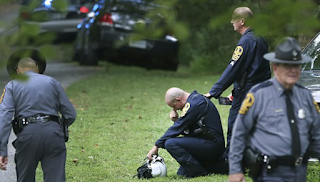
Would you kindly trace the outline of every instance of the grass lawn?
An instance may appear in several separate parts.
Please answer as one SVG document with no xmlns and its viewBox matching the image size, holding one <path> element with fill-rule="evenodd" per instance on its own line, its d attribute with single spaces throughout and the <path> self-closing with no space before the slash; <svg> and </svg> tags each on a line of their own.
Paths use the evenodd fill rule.
<svg viewBox="0 0 320 182">
<path fill-rule="evenodd" d="M 207 93 L 219 76 L 192 74 L 186 68 L 182 68 L 177 72 L 171 72 L 155 70 L 151 71 L 135 67 L 123 67 L 105 63 L 101 65 L 106 67 L 105 72 L 97 74 L 89 78 L 74 84 L 67 89 L 67 93 L 77 111 L 78 116 L 74 124 L 70 128 L 70 138 L 67 144 L 67 158 L 66 165 L 67 181 L 73 182 L 108 182 L 141 181 L 133 177 L 136 173 L 136 169 L 142 164 L 147 153 L 154 145 L 155 141 L 162 136 L 166 129 L 172 125 L 172 121 L 168 118 L 171 110 L 164 102 L 164 96 L 167 89 L 171 87 L 179 87 L 189 92 L 196 90 L 200 93 Z M 212 175 L 190 179 L 185 179 L 175 174 L 179 165 L 164 149 L 160 149 L 159 154 L 165 159 L 168 172 L 168 177 L 150 179 L 149 181 L 165 182 L 170 181 L 182 181 L 203 182 L 205 181 L 224 182 L 228 179 L 226 175 Z M 227 130 L 227 119 L 230 106 L 223 106 L 218 104 L 216 99 L 212 99 L 213 103 L 216 104 L 220 114 L 225 134 Z M 314 166 L 310 171 L 310 181 L 319 181 L 319 171 L 318 166 Z M 37 181 L 41 181 L 42 172 L 38 168 L 37 175 Z M 230 93 L 230 89 L 222 94 L 225 96 Z M 251 181 L 248 177 L 246 181 Z"/>
</svg>

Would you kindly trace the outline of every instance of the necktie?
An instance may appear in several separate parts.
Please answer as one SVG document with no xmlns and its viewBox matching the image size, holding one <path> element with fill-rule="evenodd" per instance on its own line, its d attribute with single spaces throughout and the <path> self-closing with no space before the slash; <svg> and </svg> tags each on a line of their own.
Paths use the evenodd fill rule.
<svg viewBox="0 0 320 182">
<path fill-rule="evenodd" d="M 294 112 L 292 101 L 291 102 L 290 96 L 292 92 L 291 90 L 285 90 L 286 99 L 287 111 L 288 118 L 291 131 L 292 141 L 292 155 L 295 157 L 300 157 L 301 150 L 300 139 L 297 123 L 297 121 L 295 117 Z"/>
</svg>

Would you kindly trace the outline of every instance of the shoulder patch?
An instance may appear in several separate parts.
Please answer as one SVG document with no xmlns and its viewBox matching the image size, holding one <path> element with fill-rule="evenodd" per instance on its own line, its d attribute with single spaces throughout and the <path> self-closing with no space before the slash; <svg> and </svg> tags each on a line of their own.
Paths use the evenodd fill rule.
<svg viewBox="0 0 320 182">
<path fill-rule="evenodd" d="M 273 84 L 270 80 L 266 81 L 265 81 L 252 88 L 251 92 L 255 93 L 257 91 L 262 88 L 268 87 L 269 86 Z"/>
<path fill-rule="evenodd" d="M 313 103 L 318 113 L 320 113 L 320 109 L 318 103 L 314 100 L 313 99 Z"/>
<path fill-rule="evenodd" d="M 237 46 L 234 51 L 232 58 L 232 60 L 237 61 L 239 59 L 243 52 L 243 50 L 242 46 Z"/>
<path fill-rule="evenodd" d="M 238 113 L 243 115 L 247 113 L 250 108 L 254 103 L 255 99 L 253 94 L 252 93 L 248 93 L 246 96 L 245 100 L 243 102 L 239 111 L 240 112 Z"/>
<path fill-rule="evenodd" d="M 0 98 L 0 105 L 2 103 L 3 99 L 3 98 L 5 94 L 6 89 L 4 88 L 3 92 Z"/>
<path fill-rule="evenodd" d="M 187 103 L 186 104 L 182 110 L 182 112 L 180 116 L 182 117 L 186 114 L 190 107 L 190 103 L 189 102 Z"/>
</svg>

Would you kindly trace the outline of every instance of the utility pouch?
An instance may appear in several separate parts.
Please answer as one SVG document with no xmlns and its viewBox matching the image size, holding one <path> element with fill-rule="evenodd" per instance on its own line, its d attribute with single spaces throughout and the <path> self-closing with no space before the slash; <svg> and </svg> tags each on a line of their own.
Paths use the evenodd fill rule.
<svg viewBox="0 0 320 182">
<path fill-rule="evenodd" d="M 21 122 L 18 118 L 14 118 L 12 121 L 12 126 L 13 130 L 16 135 L 22 132 L 24 125 L 23 127 L 22 120 Z"/>
<path fill-rule="evenodd" d="M 243 165 L 243 167 L 249 169 L 249 175 L 252 179 L 256 179 L 259 175 L 262 169 L 263 165 L 263 159 L 261 154 L 255 151 L 249 146 L 247 146 L 244 152 Z"/>
</svg>

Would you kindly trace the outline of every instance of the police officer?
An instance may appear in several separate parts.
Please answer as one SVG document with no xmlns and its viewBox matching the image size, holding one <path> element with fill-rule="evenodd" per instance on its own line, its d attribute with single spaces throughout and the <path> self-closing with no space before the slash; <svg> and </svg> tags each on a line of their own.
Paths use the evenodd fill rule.
<svg viewBox="0 0 320 182">
<path fill-rule="evenodd" d="M 158 154 L 158 148 L 165 148 L 180 165 L 180 167 L 177 173 L 179 175 L 187 177 L 193 177 L 205 175 L 211 172 L 213 165 L 209 162 L 217 160 L 222 154 L 224 150 L 224 140 L 222 127 L 219 114 L 215 106 L 211 101 L 195 91 L 191 93 L 188 93 L 179 88 L 174 87 L 167 90 L 165 97 L 165 102 L 172 108 L 175 113 L 178 110 L 182 110 L 180 116 L 161 138 L 157 140 L 154 147 L 148 152 L 147 157 L 152 161 L 152 155 Z M 182 134 L 185 137 L 177 137 Z"/>
<path fill-rule="evenodd" d="M 35 171 L 40 160 L 43 169 L 45 182 L 61 182 L 65 181 L 65 170 L 66 150 L 64 134 L 59 122 L 60 113 L 65 120 L 66 126 L 70 126 L 76 119 L 76 113 L 74 108 L 58 81 L 50 77 L 39 73 L 43 73 L 45 66 L 45 60 L 43 60 L 40 52 L 36 50 L 27 50 L 18 51 L 12 55 L 9 59 L 8 65 L 18 62 L 16 71 L 19 75 L 15 75 L 17 79 L 12 80 L 6 85 L 0 100 L 0 168 L 5 171 L 7 162 L 8 164 L 7 149 L 8 139 L 12 128 L 11 123 L 12 118 L 14 118 L 14 126 L 17 137 L 13 144 L 16 149 L 15 157 L 17 180 L 18 182 L 35 181 Z M 21 52 L 30 52 L 31 57 L 24 57 L 17 62 L 17 57 L 21 56 Z M 12 70 L 9 75 L 14 76 Z"/>
<path fill-rule="evenodd" d="M 317 104 L 314 100 L 309 90 L 297 83 L 300 77 L 301 63 L 312 61 L 310 57 L 302 55 L 300 45 L 296 39 L 288 37 L 277 46 L 275 52 L 266 54 L 264 57 L 270 61 L 272 69 L 274 73 L 274 78 L 270 79 L 255 86 L 249 91 L 242 105 L 236 120 L 231 141 L 229 160 L 230 167 L 229 182 L 244 181 L 244 177 L 241 164 L 245 153 L 249 150 L 244 148 L 249 145 L 256 157 L 247 158 L 250 160 L 258 160 L 257 164 L 254 169 L 261 168 L 253 178 L 256 181 L 271 181 L 294 182 L 301 182 L 306 181 L 307 159 L 307 151 L 315 152 L 317 158 L 320 158 L 320 127 L 319 108 Z"/>
<path fill-rule="evenodd" d="M 266 80 L 271 77 L 269 62 L 263 58 L 263 55 L 268 52 L 268 45 L 262 37 L 258 37 L 254 35 L 253 31 L 248 24 L 247 20 L 252 17 L 253 13 L 248 7 L 239 7 L 234 10 L 231 22 L 233 24 L 234 30 L 241 34 L 242 36 L 237 45 L 233 53 L 232 58 L 228 66 L 223 73 L 219 79 L 212 87 L 209 92 L 205 96 L 209 98 L 219 98 L 223 91 L 227 89 L 233 83 L 233 88 L 232 93 L 233 99 L 229 114 L 228 121 L 227 146 L 222 158 L 227 160 L 228 156 L 229 148 L 232 130 L 238 111 L 245 96 L 249 89 L 254 85 L 258 83 Z"/>
</svg>

